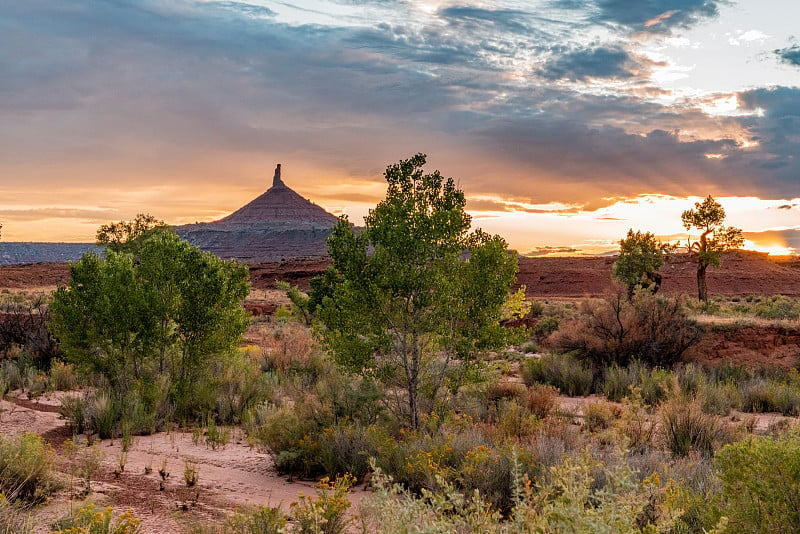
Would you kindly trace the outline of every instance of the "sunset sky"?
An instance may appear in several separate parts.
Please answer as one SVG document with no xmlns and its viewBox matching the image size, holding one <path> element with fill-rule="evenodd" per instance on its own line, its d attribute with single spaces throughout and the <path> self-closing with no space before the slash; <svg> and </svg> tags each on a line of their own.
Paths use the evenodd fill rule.
<svg viewBox="0 0 800 534">
<path fill-rule="evenodd" d="M 420 152 L 428 153 L 429 168 L 455 178 L 466 194 L 474 226 L 503 235 L 519 252 L 537 254 L 553 250 L 590 254 L 614 249 L 629 228 L 652 231 L 665 239 L 682 239 L 681 212 L 711 193 L 727 208 L 728 223 L 743 228 L 749 249 L 800 253 L 800 3 L 796 0 L 302 0 L 296 1 L 104 0 L 24 0 L 0 2 L 0 221 L 3 241 L 93 241 L 97 226 L 146 212 L 173 224 L 220 219 L 269 187 L 275 163 L 282 163 L 284 182 L 302 195 L 357 224 L 385 193 L 382 172 L 386 165 Z"/>
</svg>

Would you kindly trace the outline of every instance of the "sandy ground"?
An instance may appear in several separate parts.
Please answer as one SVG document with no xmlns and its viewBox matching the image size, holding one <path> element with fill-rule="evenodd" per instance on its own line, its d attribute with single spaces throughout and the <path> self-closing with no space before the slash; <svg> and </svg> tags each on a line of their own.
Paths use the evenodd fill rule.
<svg viewBox="0 0 800 534">
<path fill-rule="evenodd" d="M 101 466 L 92 478 L 92 494 L 89 499 L 101 506 L 112 502 L 117 513 L 129 508 L 142 520 L 142 532 L 156 534 L 182 531 L 194 522 L 220 518 L 241 506 L 254 505 L 280 506 L 287 513 L 291 503 L 298 500 L 299 494 L 314 495 L 315 482 L 300 480 L 289 481 L 275 472 L 269 455 L 248 445 L 241 430 L 231 429 L 232 437 L 230 444 L 215 450 L 205 444 L 205 439 L 190 432 L 175 431 L 135 437 L 124 461 L 124 471 L 118 474 L 122 444 L 120 439 L 97 441 L 103 457 Z M 63 441 L 72 437 L 66 424 L 53 409 L 59 402 L 51 398 L 28 408 L 7 400 L 0 401 L 0 435 L 9 436 L 30 432 L 42 435 L 53 447 L 62 465 L 65 488 L 56 495 L 47 506 L 37 510 L 37 533 L 47 533 L 53 522 L 80 507 L 81 499 L 75 496 L 80 487 L 79 480 L 69 476 L 70 470 L 63 452 Z M 197 471 L 198 481 L 195 487 L 187 487 L 183 473 L 188 466 Z M 361 486 L 350 491 L 354 509 L 366 494 Z M 163 468 L 169 474 L 165 479 L 158 473 Z"/>
</svg>

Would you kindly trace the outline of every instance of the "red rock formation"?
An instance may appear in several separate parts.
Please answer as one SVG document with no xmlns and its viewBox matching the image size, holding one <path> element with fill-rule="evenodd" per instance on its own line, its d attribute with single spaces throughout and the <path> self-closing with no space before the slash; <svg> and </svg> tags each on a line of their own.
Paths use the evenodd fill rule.
<svg viewBox="0 0 800 534">
<path fill-rule="evenodd" d="M 273 180 L 272 187 L 249 203 L 231 214 L 217 221 L 175 227 L 177 233 L 192 243 L 223 258 L 233 258 L 253 262 L 276 261 L 290 258 L 323 256 L 327 254 L 326 239 L 338 218 L 298 194 L 286 185 L 281 178 L 281 167 L 278 163 Z"/>
</svg>

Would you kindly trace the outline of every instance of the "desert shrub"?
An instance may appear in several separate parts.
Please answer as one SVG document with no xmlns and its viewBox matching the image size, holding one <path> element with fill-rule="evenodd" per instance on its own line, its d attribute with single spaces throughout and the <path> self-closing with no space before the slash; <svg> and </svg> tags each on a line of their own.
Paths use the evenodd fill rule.
<svg viewBox="0 0 800 534">
<path fill-rule="evenodd" d="M 631 393 L 632 388 L 638 388 L 638 393 L 643 401 L 649 405 L 656 405 L 665 399 L 675 388 L 675 382 L 674 375 L 670 372 L 661 368 L 652 369 L 638 361 L 633 361 L 624 367 L 613 364 L 605 369 L 602 390 L 608 399 L 614 401 L 620 401 Z"/>
<path fill-rule="evenodd" d="M 35 361 L 37 366 L 43 369 L 47 368 L 52 360 L 60 355 L 58 344 L 54 337 L 48 332 L 46 325 L 50 316 L 48 306 L 48 297 L 42 293 L 31 296 L 23 296 L 17 299 L 3 299 L 0 303 L 0 311 L 2 315 L 0 322 L 0 354 L 12 358 L 15 348 L 22 348 Z"/>
<path fill-rule="evenodd" d="M 687 395 L 696 395 L 708 382 L 708 378 L 706 372 L 700 367 L 692 362 L 681 366 L 676 369 L 676 376 L 681 392 Z"/>
<path fill-rule="evenodd" d="M 69 391 L 75 389 L 78 384 L 78 378 L 73 364 L 65 363 L 55 359 L 52 363 L 50 370 L 50 378 L 49 382 L 52 389 L 63 391 Z"/>
<path fill-rule="evenodd" d="M 322 401 L 331 404 L 335 421 L 355 421 L 364 426 L 374 424 L 386 417 L 386 411 L 384 403 L 384 393 L 373 378 L 366 377 L 352 377 L 342 374 L 337 367 L 331 366 L 320 379 L 314 390 Z"/>
<path fill-rule="evenodd" d="M 32 534 L 34 525 L 33 520 L 25 507 L 18 504 L 20 503 L 12 503 L 8 501 L 2 493 L 0 493 L 0 534 Z"/>
<path fill-rule="evenodd" d="M 521 400 L 525 398 L 526 394 L 526 387 L 522 384 L 501 379 L 489 385 L 486 393 L 488 402 L 497 404 L 502 400 L 510 399 L 511 400 Z"/>
<path fill-rule="evenodd" d="M 620 366 L 616 364 L 612 364 L 605 368 L 602 389 L 603 393 L 609 400 L 619 402 L 629 394 L 632 387 L 636 385 L 638 378 L 630 366 Z"/>
<path fill-rule="evenodd" d="M 515 399 L 502 401 L 497 407 L 497 413 L 495 427 L 501 438 L 514 438 L 518 439 L 532 435 L 539 428 L 542 418 L 530 408 L 531 404 L 524 406 Z M 552 396 L 552 391 L 546 390 L 541 390 L 534 393 L 533 408 L 541 413 L 548 412 L 555 406 L 556 399 Z M 531 388 L 551 388 L 553 386 L 535 385 Z"/>
<path fill-rule="evenodd" d="M 300 495 L 299 500 L 291 504 L 291 512 L 294 522 L 291 532 L 298 534 L 344 534 L 350 521 L 345 517 L 345 512 L 351 505 L 350 501 L 347 496 L 348 492 L 354 481 L 353 476 L 345 475 L 332 481 L 326 477 L 321 479 L 316 490 L 316 498 Z"/>
<path fill-rule="evenodd" d="M 501 531 L 500 514 L 494 510 L 477 495 L 467 498 L 450 483 L 444 482 L 442 491 L 434 493 L 428 492 L 419 495 L 409 491 L 378 468 L 373 475 L 372 484 L 375 491 L 360 503 L 359 525 L 361 533 L 388 534 L 419 532 L 439 533 L 452 532 L 479 532 L 489 534 Z"/>
<path fill-rule="evenodd" d="M 526 385 L 530 386 L 535 383 L 549 384 L 556 387 L 563 393 L 570 396 L 584 396 L 591 393 L 594 377 L 592 369 L 585 363 L 579 361 L 569 354 L 546 354 L 540 357 L 534 357 L 526 359 L 521 366 L 521 372 Z"/>
<path fill-rule="evenodd" d="M 570 352 L 593 363 L 599 369 L 614 363 L 624 366 L 636 359 L 650 366 L 669 367 L 678 362 L 685 351 L 700 339 L 700 331 L 696 324 L 688 319 L 678 300 L 658 297 L 645 293 L 639 293 L 629 301 L 623 290 L 601 301 L 586 301 L 582 303 L 579 316 L 565 323 L 549 338 L 552 345 L 561 352 Z"/>
<path fill-rule="evenodd" d="M 320 444 L 320 434 L 324 428 L 332 423 L 332 418 L 328 407 L 320 405 L 316 399 L 308 398 L 304 403 L 292 406 L 291 405 L 275 406 L 263 405 L 254 412 L 254 420 L 248 422 L 249 436 L 252 440 L 265 448 L 273 458 L 277 470 L 284 474 L 297 474 L 308 477 L 323 474 L 325 466 L 324 452 Z"/>
<path fill-rule="evenodd" d="M 113 508 L 110 506 L 98 511 L 93 503 L 89 503 L 78 510 L 74 517 L 59 521 L 59 529 L 52 534 L 135 534 L 140 532 L 140 520 L 134 516 L 130 510 L 122 513 L 118 517 L 113 517 Z"/>
<path fill-rule="evenodd" d="M 468 451 L 454 481 L 456 487 L 466 496 L 474 496 L 479 495 L 482 500 L 494 509 L 506 514 L 510 513 L 514 503 L 514 485 L 513 481 L 515 468 L 519 473 L 524 473 L 530 477 L 538 475 L 538 462 L 532 450 L 507 444 L 499 446 L 488 446 L 480 445 L 473 448 Z M 439 491 L 443 493 L 448 491 L 446 485 Z"/>
<path fill-rule="evenodd" d="M 19 361 L 8 359 L 10 360 L 5 360 L 0 363 L 0 373 L 2 375 L 6 391 L 13 390 L 22 389 L 24 385 L 23 370 Z"/>
<path fill-rule="evenodd" d="M 715 463 L 723 487 L 721 497 L 721 511 L 729 520 L 725 532 L 800 532 L 800 509 L 797 504 L 797 488 L 800 483 L 800 442 L 796 435 L 787 435 L 777 439 L 767 438 L 752 438 L 723 447 L 715 456 Z"/>
<path fill-rule="evenodd" d="M 639 371 L 641 394 L 643 401 L 647 404 L 654 406 L 665 400 L 676 388 L 676 381 L 673 373 L 663 368 L 657 368 L 650 370 L 644 367 L 640 367 Z"/>
<path fill-rule="evenodd" d="M 110 393 L 102 390 L 97 390 L 94 394 L 90 394 L 87 401 L 87 418 L 90 423 L 90 428 L 102 439 L 113 438 L 115 435 L 116 424 L 119 419 L 119 414 L 118 407 Z"/>
<path fill-rule="evenodd" d="M 287 523 L 287 517 L 279 507 L 259 506 L 240 508 L 232 515 L 227 518 L 225 532 L 232 534 L 282 534 L 285 530 Z"/>
<path fill-rule="evenodd" d="M 617 423 L 620 433 L 626 438 L 629 449 L 635 453 L 639 453 L 649 450 L 652 446 L 655 434 L 656 424 L 654 419 L 643 404 L 642 400 L 637 388 L 633 388 L 631 395 L 622 400 L 623 404 L 622 414 Z"/>
<path fill-rule="evenodd" d="M 740 406 L 740 395 L 738 386 L 730 381 L 724 382 L 715 382 L 704 385 L 698 393 L 702 408 L 704 412 L 711 414 L 724 416 L 729 414 L 731 410 Z"/>
<path fill-rule="evenodd" d="M 139 435 L 150 435 L 163 428 L 167 422 L 171 420 L 174 414 L 175 406 L 170 397 L 170 390 L 171 384 L 168 377 L 162 376 L 152 381 L 139 381 L 127 391 L 122 402 L 119 416 L 129 427 L 132 433 Z"/>
<path fill-rule="evenodd" d="M 631 470 L 623 461 L 599 461 L 586 454 L 575 457 L 568 457 L 562 464 L 552 467 L 548 476 L 538 483 L 536 489 L 524 480 L 519 483 L 519 501 L 512 513 L 509 530 L 513 532 L 608 532 L 621 533 L 660 532 L 667 531 L 677 521 L 677 513 L 664 504 L 664 490 L 655 477 L 639 483 Z"/>
<path fill-rule="evenodd" d="M 261 364 L 264 371 L 274 370 L 283 375 L 294 373 L 305 374 L 311 374 L 318 377 L 321 373 L 320 360 L 317 356 L 317 347 L 310 329 L 300 324 L 292 322 L 287 322 L 264 328 L 259 343 L 263 350 Z"/>
<path fill-rule="evenodd" d="M 558 317 L 548 315 L 546 316 L 542 316 L 535 324 L 532 329 L 532 333 L 536 338 L 540 340 L 545 338 L 557 330 L 560 324 Z"/>
<path fill-rule="evenodd" d="M 548 417 L 552 411 L 556 409 L 558 405 L 558 398 L 559 390 L 552 386 L 541 384 L 534 384 L 528 389 L 527 400 L 527 407 L 533 414 L 542 419 Z"/>
<path fill-rule="evenodd" d="M 216 399 L 215 409 L 219 422 L 223 424 L 233 424 L 240 423 L 245 412 L 250 407 L 262 402 L 274 400 L 274 385 L 270 374 L 262 372 L 260 364 L 245 352 L 236 352 L 231 358 L 220 363 L 217 370 Z"/>
<path fill-rule="evenodd" d="M 331 476 L 341 476 L 348 473 L 360 481 L 369 472 L 369 458 L 376 455 L 377 451 L 366 428 L 358 424 L 351 424 L 339 423 L 330 428 L 325 428 L 319 436 L 321 462 L 325 473 Z"/>
<path fill-rule="evenodd" d="M 56 489 L 57 485 L 52 473 L 53 459 L 53 453 L 37 434 L 27 433 L 17 437 L 7 437 L 0 436 L 0 492 L 9 502 L 22 501 L 33 503 L 41 502 Z"/>
<path fill-rule="evenodd" d="M 723 436 L 723 428 L 721 420 L 716 416 L 704 413 L 699 402 L 679 397 L 675 397 L 662 405 L 659 411 L 664 445 L 674 456 L 683 457 L 694 451 L 704 456 L 711 456 L 718 442 Z"/>
<path fill-rule="evenodd" d="M 795 320 L 800 319 L 800 300 L 780 295 L 774 295 L 754 306 L 754 312 L 757 317 L 768 319 L 791 319 Z"/>
<path fill-rule="evenodd" d="M 603 430 L 611 427 L 614 421 L 622 415 L 622 409 L 618 406 L 608 401 L 598 401 L 594 402 L 583 404 L 584 424 L 589 431 L 594 432 L 598 430 Z"/>
<path fill-rule="evenodd" d="M 741 395 L 741 411 L 756 413 L 763 412 L 779 412 L 785 415 L 797 415 L 800 411 L 800 375 L 797 370 L 792 369 L 787 373 L 763 373 L 741 383 L 739 390 Z"/>
<path fill-rule="evenodd" d="M 59 413 L 62 418 L 66 420 L 73 433 L 78 434 L 85 433 L 87 422 L 87 399 L 86 395 L 70 395 L 62 398 L 59 408 Z"/>
</svg>

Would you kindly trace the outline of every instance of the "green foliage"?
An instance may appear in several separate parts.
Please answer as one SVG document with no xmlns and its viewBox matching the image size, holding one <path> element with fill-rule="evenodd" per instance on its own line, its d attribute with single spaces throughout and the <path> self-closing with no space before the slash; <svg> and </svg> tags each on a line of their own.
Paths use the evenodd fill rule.
<svg viewBox="0 0 800 534">
<path fill-rule="evenodd" d="M 229 517 L 226 522 L 226 529 L 222 532 L 233 534 L 283 534 L 287 524 L 287 518 L 279 507 L 259 506 L 254 507 L 249 507 L 237 510 L 236 513 Z"/>
<path fill-rule="evenodd" d="M 119 252 L 136 253 L 145 241 L 157 233 L 170 230 L 165 222 L 157 219 L 153 215 L 139 213 L 133 221 L 121 221 L 101 226 L 96 233 L 96 241 L 97 245 L 106 247 L 108 251 Z"/>
<path fill-rule="evenodd" d="M 761 302 L 757 303 L 754 307 L 754 312 L 757 317 L 768 319 L 774 319 L 795 320 L 800 319 L 800 300 L 779 295 L 775 295 Z"/>
<path fill-rule="evenodd" d="M 419 426 L 420 414 L 431 411 L 443 385 L 456 390 L 465 372 L 449 372 L 458 363 L 462 368 L 475 361 L 476 351 L 502 346 L 508 335 L 498 324 L 517 271 L 517 256 L 507 253 L 504 239 L 477 231 L 469 233 L 470 217 L 466 214 L 464 193 L 457 188 L 453 179 L 444 179 L 437 170 L 426 175 L 422 169 L 427 157 L 420 154 L 388 167 L 385 174 L 388 185 L 387 195 L 365 219 L 365 228 L 357 235 L 346 219 L 341 219 L 327 241 L 332 263 L 331 270 L 316 284 L 311 299 L 321 303 L 316 312 L 323 326 L 318 332 L 338 363 L 348 370 L 373 376 L 392 387 L 406 390 L 399 408 L 413 428 Z"/>
<path fill-rule="evenodd" d="M 778 438 L 752 438 L 726 446 L 717 453 L 715 462 L 723 487 L 721 498 L 721 513 L 729 519 L 725 532 L 800 532 L 800 508 L 797 502 L 797 488 L 800 483 L 800 441 L 795 433 Z"/>
<path fill-rule="evenodd" d="M 60 528 L 52 534 L 137 534 L 140 530 L 140 520 L 129 510 L 113 518 L 113 509 L 110 505 L 99 511 L 92 502 L 79 509 L 74 517 L 60 522 Z"/>
<path fill-rule="evenodd" d="M 700 404 L 697 400 L 690 400 L 679 397 L 675 397 L 660 407 L 660 415 L 665 446 L 673 455 L 683 457 L 693 451 L 707 457 L 713 454 L 715 447 L 723 436 L 723 430 L 721 420 L 716 416 L 704 413 Z"/>
<path fill-rule="evenodd" d="M 300 495 L 299 500 L 291 504 L 291 513 L 295 522 L 292 529 L 293 534 L 345 534 L 349 521 L 345 516 L 345 512 L 351 505 L 347 495 L 350 488 L 355 481 L 352 476 L 344 475 L 332 481 L 326 477 L 321 479 L 316 490 L 316 498 Z"/>
<path fill-rule="evenodd" d="M 312 311 L 310 308 L 310 298 L 302 293 L 297 286 L 293 286 L 284 281 L 276 280 L 276 286 L 279 290 L 284 291 L 291 303 L 292 307 L 292 314 L 305 324 L 310 326 L 312 319 Z"/>
<path fill-rule="evenodd" d="M 689 240 L 687 249 L 697 257 L 697 269 L 698 299 L 704 302 L 708 302 L 708 295 L 706 281 L 706 270 L 708 266 L 719 267 L 721 254 L 726 251 L 740 248 L 744 242 L 741 229 L 723 226 L 726 215 L 723 207 L 710 194 L 702 203 L 696 202 L 695 207 L 682 213 L 682 222 L 686 230 L 697 229 L 702 233 L 696 241 Z"/>
<path fill-rule="evenodd" d="M 644 233 L 630 229 L 626 237 L 619 242 L 620 248 L 618 257 L 613 266 L 612 275 L 627 286 L 631 295 L 637 287 L 655 292 L 659 288 L 661 278 L 657 271 L 663 264 L 667 255 L 671 249 L 669 245 L 661 243 L 651 232 Z"/>
<path fill-rule="evenodd" d="M 127 253 L 109 251 L 104 259 L 91 252 L 70 265 L 71 279 L 69 286 L 58 288 L 51 306 L 52 318 L 49 326 L 59 339 L 66 357 L 85 371 L 99 373 L 110 382 L 115 399 L 119 402 L 134 384 L 152 385 L 161 377 L 167 377 L 171 385 L 170 394 L 181 417 L 190 417 L 209 408 L 208 403 L 214 401 L 202 393 L 213 379 L 211 371 L 215 363 L 234 350 L 249 323 L 247 314 L 241 305 L 249 290 L 247 267 L 232 262 L 226 262 L 183 241 L 172 231 L 165 230 L 151 234 L 137 245 L 137 258 Z"/>
<path fill-rule="evenodd" d="M 570 354 L 558 354 L 551 353 L 536 357 L 532 357 L 525 360 L 521 366 L 522 377 L 527 386 L 531 386 L 536 383 L 548 384 L 556 387 L 563 393 L 570 396 L 585 396 L 591 394 L 594 377 L 593 370 L 584 362 L 578 360 Z"/>
<path fill-rule="evenodd" d="M 636 393 L 645 404 L 655 406 L 665 399 L 675 388 L 675 377 L 671 372 L 662 368 L 651 368 L 638 361 L 634 361 L 623 367 L 613 364 L 605 369 L 602 390 L 609 400 L 620 401 L 631 393 L 635 387 Z"/>
<path fill-rule="evenodd" d="M 56 483 L 52 473 L 53 461 L 53 453 L 37 434 L 27 433 L 17 437 L 4 437 L 0 434 L 0 495 L 9 502 L 22 501 L 30 503 L 37 503 L 41 502 L 56 489 Z"/>
</svg>

